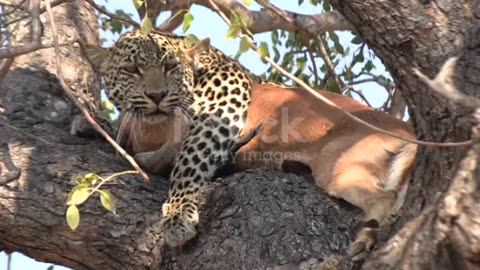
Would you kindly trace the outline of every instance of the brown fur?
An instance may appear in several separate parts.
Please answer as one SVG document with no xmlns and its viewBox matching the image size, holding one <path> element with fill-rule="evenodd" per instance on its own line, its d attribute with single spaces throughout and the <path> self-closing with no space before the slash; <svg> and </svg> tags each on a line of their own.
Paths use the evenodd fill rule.
<svg viewBox="0 0 480 270">
<path fill-rule="evenodd" d="M 414 161 L 416 146 L 384 134 L 372 130 L 352 120 L 340 111 L 323 103 L 304 90 L 297 88 L 284 88 L 266 84 L 256 84 L 252 91 L 252 99 L 243 135 L 263 123 L 263 132 L 239 150 L 235 163 L 242 167 L 279 166 L 285 160 L 294 160 L 310 166 L 317 185 L 333 196 L 342 198 L 364 210 L 367 220 L 373 219 L 382 222 L 391 211 L 397 199 L 403 200 L 407 180 Z M 345 110 L 378 127 L 408 138 L 414 138 L 412 128 L 407 124 L 382 112 L 377 111 L 345 96 L 324 91 L 319 92 Z M 173 118 L 153 126 L 148 126 L 149 131 L 135 134 L 135 129 L 125 129 L 126 137 L 135 135 L 140 146 L 134 149 L 134 153 L 156 150 L 170 139 Z M 285 129 L 286 124 L 294 122 L 299 122 L 290 132 Z M 360 239 L 367 249 L 371 248 L 370 239 Z M 391 190 L 383 189 L 387 185 Z M 174 151 L 173 147 L 167 151 Z"/>
</svg>

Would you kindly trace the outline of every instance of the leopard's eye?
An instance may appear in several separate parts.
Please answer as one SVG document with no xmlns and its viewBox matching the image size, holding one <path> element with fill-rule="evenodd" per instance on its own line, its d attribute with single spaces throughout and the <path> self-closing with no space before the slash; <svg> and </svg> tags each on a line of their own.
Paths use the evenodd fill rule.
<svg viewBox="0 0 480 270">
<path fill-rule="evenodd" d="M 164 64 L 165 69 L 166 71 L 170 71 L 174 69 L 178 66 L 178 63 L 168 62 Z"/>
<path fill-rule="evenodd" d="M 140 75 L 143 73 L 141 71 L 136 64 L 132 64 L 134 65 L 129 65 L 125 67 L 124 66 L 124 70 L 128 73 Z"/>
</svg>

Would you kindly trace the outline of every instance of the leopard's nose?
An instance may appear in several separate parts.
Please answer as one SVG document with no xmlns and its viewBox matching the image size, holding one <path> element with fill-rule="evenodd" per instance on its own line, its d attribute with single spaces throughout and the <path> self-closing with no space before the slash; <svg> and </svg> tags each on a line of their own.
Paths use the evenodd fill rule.
<svg viewBox="0 0 480 270">
<path fill-rule="evenodd" d="M 159 103 L 166 97 L 167 93 L 163 91 L 161 92 L 146 92 L 145 95 L 155 103 L 157 104 Z"/>
</svg>

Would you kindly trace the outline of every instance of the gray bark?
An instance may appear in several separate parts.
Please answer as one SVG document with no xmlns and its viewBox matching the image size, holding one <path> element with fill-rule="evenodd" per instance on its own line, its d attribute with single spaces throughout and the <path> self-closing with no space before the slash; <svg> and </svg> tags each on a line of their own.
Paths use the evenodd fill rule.
<svg viewBox="0 0 480 270">
<path fill-rule="evenodd" d="M 430 77 L 434 77 L 444 62 L 451 56 L 461 56 L 456 73 L 455 84 L 459 90 L 472 96 L 479 97 L 480 77 L 480 17 L 479 10 L 480 2 L 475 0 L 463 1 L 342 1 L 338 0 L 331 2 L 358 30 L 391 72 L 397 86 L 410 109 L 410 114 L 419 138 L 434 141 L 461 141 L 469 138 L 472 125 L 470 112 L 433 93 L 413 73 L 412 68 L 417 67 Z M 478 227 L 480 212 L 473 210 L 478 208 L 478 172 L 476 168 L 477 158 L 465 155 L 467 147 L 451 149 L 429 147 L 421 149 L 417 158 L 417 162 L 401 217 L 392 230 L 385 232 L 384 239 L 392 238 L 375 253 L 364 266 L 365 269 L 470 269 L 464 267 L 480 267 L 478 256 L 479 244 Z M 444 201 L 454 197 L 454 203 L 464 207 L 454 215 L 441 215 L 446 211 L 448 206 Z M 459 175 L 464 175 L 463 185 L 455 188 L 451 180 Z M 464 162 L 475 164 L 461 169 L 459 162 L 465 158 Z"/>
<path fill-rule="evenodd" d="M 40 71 L 16 70 L 8 75 L 3 84 L 9 86 L 7 96 L 14 92 L 20 105 L 9 99 L 6 113 L 0 115 L 0 144 L 2 148 L 2 178 L 9 173 L 16 177 L 5 178 L 0 187 L 0 247 L 5 250 L 19 251 L 39 260 L 57 263 L 77 269 L 266 269 L 270 267 L 284 267 L 274 269 L 293 269 L 301 264 L 306 270 L 332 255 L 343 255 L 353 237 L 352 229 L 361 217 L 361 213 L 345 203 L 334 200 L 323 193 L 312 183 L 292 174 L 262 170 L 242 172 L 211 184 L 209 191 L 205 192 L 200 209 L 202 218 L 198 237 L 183 248 L 171 249 L 164 245 L 161 236 L 161 206 L 167 195 L 168 180 L 154 177 L 152 186 L 145 185 L 140 177 L 123 177 L 110 187 L 117 201 L 117 215 L 113 215 L 102 208 L 97 197 L 93 198 L 80 207 L 82 224 L 73 233 L 65 223 L 66 195 L 73 186 L 75 177 L 91 172 L 107 175 L 130 168 L 118 159 L 110 146 L 100 140 L 88 140 L 69 135 L 63 122 L 55 123 L 47 119 L 29 114 L 29 108 L 22 109 L 23 100 L 20 94 L 31 95 L 30 90 L 43 98 L 31 101 L 32 108 L 39 102 L 56 99 L 57 103 L 66 102 L 59 92 L 53 93 L 51 86 L 58 87 L 53 77 Z M 18 84 L 19 79 L 26 84 Z"/>
</svg>

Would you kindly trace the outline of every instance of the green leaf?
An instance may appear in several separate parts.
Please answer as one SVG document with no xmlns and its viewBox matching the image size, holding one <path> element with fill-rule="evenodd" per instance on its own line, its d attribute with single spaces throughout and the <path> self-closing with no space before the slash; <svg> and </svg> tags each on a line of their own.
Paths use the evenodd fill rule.
<svg viewBox="0 0 480 270">
<path fill-rule="evenodd" d="M 250 48 L 251 43 L 250 38 L 246 37 L 242 37 L 241 41 L 240 42 L 240 52 L 247 52 Z"/>
<path fill-rule="evenodd" d="M 368 72 L 370 72 L 374 67 L 373 62 L 370 60 L 368 60 L 364 67 L 364 69 Z"/>
<path fill-rule="evenodd" d="M 87 184 L 88 183 L 90 185 L 95 185 L 96 183 L 100 178 L 101 177 L 94 173 L 89 173 L 87 174 L 86 174 L 84 178 Z"/>
<path fill-rule="evenodd" d="M 54 270 L 54 265 L 50 265 L 46 270 Z"/>
<path fill-rule="evenodd" d="M 332 41 L 337 43 L 339 42 L 339 38 L 338 35 L 333 32 L 329 32 L 329 36 Z"/>
<path fill-rule="evenodd" d="M 324 64 L 322 64 L 321 68 L 320 66 L 320 70 L 322 73 L 326 73 L 327 69 L 326 65 Z"/>
<path fill-rule="evenodd" d="M 227 40 L 235 38 L 241 33 L 241 28 L 239 26 L 233 25 L 228 29 L 226 36 L 226 38 Z"/>
<path fill-rule="evenodd" d="M 280 54 L 278 49 L 274 46 L 275 47 L 272 47 L 274 54 L 273 62 L 274 60 L 274 62 L 278 62 L 280 59 Z"/>
<path fill-rule="evenodd" d="M 377 79 L 380 83 L 380 84 L 384 85 L 388 83 L 389 81 L 385 76 L 381 75 L 380 74 L 377 78 Z"/>
<path fill-rule="evenodd" d="M 272 30 L 271 33 L 271 37 L 272 43 L 273 45 L 277 44 L 279 40 L 278 31 L 276 30 Z"/>
<path fill-rule="evenodd" d="M 99 189 L 100 195 L 100 200 L 103 207 L 107 210 L 111 212 L 115 213 L 115 204 L 113 196 L 110 191 L 105 189 L 101 189 L 100 191 Z"/>
<path fill-rule="evenodd" d="M 244 5 L 248 7 L 252 5 L 251 4 L 253 3 L 253 0 L 243 0 Z"/>
<path fill-rule="evenodd" d="M 110 122 L 114 121 L 115 115 L 115 109 L 113 104 L 107 99 L 102 99 L 101 102 L 104 113 L 104 115 L 107 119 Z"/>
<path fill-rule="evenodd" d="M 336 52 L 342 55 L 345 55 L 345 52 L 343 47 L 339 42 L 335 42 L 334 45 L 334 49 L 335 47 Z"/>
<path fill-rule="evenodd" d="M 334 92 L 338 93 L 340 90 L 338 86 L 334 80 L 332 79 L 330 79 L 327 83 L 327 87 L 326 87 L 328 91 L 333 92 Z"/>
<path fill-rule="evenodd" d="M 80 216 L 78 208 L 74 205 L 70 205 L 67 210 L 66 213 L 66 220 L 68 225 L 73 231 L 78 227 L 80 220 Z"/>
<path fill-rule="evenodd" d="M 150 33 L 151 29 L 152 31 L 153 26 L 152 22 L 148 16 L 146 15 L 141 22 L 141 30 L 146 34 Z"/>
<path fill-rule="evenodd" d="M 116 9 L 115 14 L 122 18 L 127 19 L 131 19 L 132 15 L 133 16 L 130 12 L 129 14 L 126 13 L 122 10 L 117 10 Z"/>
<path fill-rule="evenodd" d="M 350 82 L 352 82 L 354 78 L 354 75 L 351 69 L 347 69 L 345 72 L 345 78 Z"/>
<path fill-rule="evenodd" d="M 351 43 L 356 44 L 361 44 L 363 41 L 364 40 L 360 37 L 362 36 L 356 35 L 351 41 Z"/>
<path fill-rule="evenodd" d="M 302 57 L 301 58 L 297 58 L 296 60 L 296 64 L 298 68 L 298 71 L 303 72 L 305 70 L 306 66 L 306 58 Z"/>
<path fill-rule="evenodd" d="M 184 40 L 186 44 L 186 45 L 191 46 L 195 45 L 196 44 L 200 41 L 196 35 L 192 34 L 187 34 L 184 38 Z"/>
<path fill-rule="evenodd" d="M 90 194 L 90 188 L 85 184 L 82 184 L 75 186 L 71 192 L 69 194 L 67 200 L 67 205 L 79 205 L 86 201 L 88 198 Z"/>
<path fill-rule="evenodd" d="M 77 177 L 76 176 L 75 181 L 78 185 L 83 184 L 87 184 L 85 178 L 83 177 Z"/>
<path fill-rule="evenodd" d="M 331 11 L 331 7 L 330 2 L 329 0 L 323 0 L 323 8 L 325 12 L 327 12 Z"/>
<path fill-rule="evenodd" d="M 192 14 L 189 12 L 184 15 L 183 26 L 183 31 L 184 33 L 187 32 L 190 27 L 192 22 L 194 18 Z"/>
<path fill-rule="evenodd" d="M 262 58 L 265 57 L 269 56 L 269 52 L 268 45 L 266 42 L 261 42 L 260 46 L 259 46 L 257 51 L 258 53 Z"/>
<path fill-rule="evenodd" d="M 353 61 L 356 63 L 360 63 L 364 62 L 365 59 L 364 58 L 363 52 L 361 51 L 354 57 Z"/>
<path fill-rule="evenodd" d="M 133 3 L 135 7 L 135 9 L 139 9 L 144 2 L 146 0 L 133 0 Z"/>
<path fill-rule="evenodd" d="M 288 52 L 290 53 L 286 53 L 283 58 L 282 62 L 282 66 L 284 66 L 284 67 L 293 63 L 293 61 L 294 53 L 292 52 Z"/>
</svg>

